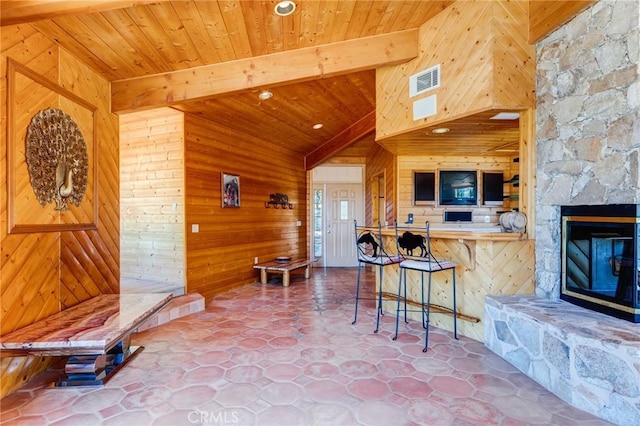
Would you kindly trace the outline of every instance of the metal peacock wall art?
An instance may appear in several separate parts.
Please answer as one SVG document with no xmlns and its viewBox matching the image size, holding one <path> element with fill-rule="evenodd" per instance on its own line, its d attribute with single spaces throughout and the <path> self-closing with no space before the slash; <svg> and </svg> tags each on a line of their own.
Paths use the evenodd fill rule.
<svg viewBox="0 0 640 426">
<path fill-rule="evenodd" d="M 84 138 L 78 126 L 71 117 L 60 109 L 52 108 L 47 108 L 36 113 L 32 118 L 26 133 L 26 160 L 31 184 L 38 201 L 43 206 L 51 202 L 55 202 L 57 211 L 69 210 L 69 203 L 79 206 L 83 199 L 87 187 L 88 173 L 88 159 L 86 146 Z"/>
</svg>

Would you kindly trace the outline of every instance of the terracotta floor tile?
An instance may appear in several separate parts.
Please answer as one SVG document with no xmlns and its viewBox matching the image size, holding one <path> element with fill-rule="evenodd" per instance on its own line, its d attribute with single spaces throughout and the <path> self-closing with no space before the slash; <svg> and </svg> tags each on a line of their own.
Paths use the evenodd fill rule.
<svg viewBox="0 0 640 426">
<path fill-rule="evenodd" d="M 229 385 L 218 390 L 215 399 L 218 403 L 225 407 L 241 407 L 246 406 L 260 398 L 260 388 L 253 384 L 244 383 L 244 384 Z"/>
<path fill-rule="evenodd" d="M 432 389 L 430 385 L 424 381 L 409 377 L 395 377 L 388 383 L 394 394 L 398 394 L 408 399 L 424 398 L 428 398 L 432 391 Z"/>
<path fill-rule="evenodd" d="M 303 391 L 301 387 L 292 383 L 278 382 L 280 383 L 273 383 L 263 388 L 261 396 L 265 401 L 273 405 L 283 405 L 292 404 L 297 400 L 303 397 Z"/>
<path fill-rule="evenodd" d="M 390 391 L 389 387 L 383 382 L 376 379 L 367 378 L 369 379 L 358 379 L 351 382 L 346 386 L 350 394 L 364 401 L 373 400 L 381 400 L 389 395 Z"/>
<path fill-rule="evenodd" d="M 44 373 L 17 392 L 3 399 L 0 425 L 122 425 L 126 426 L 212 424 L 232 424 L 242 426 L 362 425 L 444 426 L 556 424 L 566 426 L 600 426 L 606 423 L 563 402 L 485 348 L 483 344 L 461 336 L 455 341 L 451 334 L 430 326 L 429 351 L 423 354 L 424 330 L 419 322 L 402 323 L 398 340 L 394 342 L 395 317 L 391 314 L 382 315 L 379 333 L 374 334 L 376 310 L 372 301 L 360 303 L 357 324 L 353 325 L 353 293 L 357 271 L 353 268 L 313 269 L 310 280 L 295 275 L 289 288 L 284 288 L 279 284 L 253 284 L 218 295 L 201 311 L 134 335 L 132 343 L 146 348 L 102 388 L 75 388 L 53 389 L 47 387 L 55 372 Z M 363 274 L 364 293 L 373 294 L 374 275 L 368 271 Z"/>
</svg>

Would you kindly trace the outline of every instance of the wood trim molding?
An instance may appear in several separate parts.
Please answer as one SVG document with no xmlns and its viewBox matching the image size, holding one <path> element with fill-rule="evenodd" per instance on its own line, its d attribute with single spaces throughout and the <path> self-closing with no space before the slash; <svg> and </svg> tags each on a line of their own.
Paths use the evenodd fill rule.
<svg viewBox="0 0 640 426">
<path fill-rule="evenodd" d="M 147 76 L 114 81 L 111 84 L 111 111 L 116 114 L 143 110 L 199 100 L 265 86 L 271 87 L 323 78 L 375 68 L 384 65 L 399 64 L 417 57 L 419 48 L 418 43 L 418 29 L 397 32 L 265 55 Z"/>
<path fill-rule="evenodd" d="M 136 1 L 108 0 L 74 1 L 44 0 L 31 0 L 27 1 L 2 1 L 0 4 L 0 25 L 5 26 L 25 23 L 45 19 L 50 19 L 58 17 L 82 13 L 83 14 L 94 13 L 139 5 L 154 3 L 167 0 L 140 0 Z"/>
<path fill-rule="evenodd" d="M 356 142 L 369 133 L 376 130 L 376 111 L 374 110 L 366 115 L 351 126 L 340 133 L 310 153 L 305 156 L 305 169 L 309 170 L 317 166 L 339 151 Z"/>
<path fill-rule="evenodd" d="M 54 83 L 17 61 L 8 58 L 7 69 L 7 156 L 7 172 L 8 194 L 7 202 L 8 220 L 8 234 L 24 233 L 53 232 L 83 230 L 97 230 L 98 206 L 98 151 L 96 107 L 73 93 Z M 25 223 L 19 220 L 16 204 L 17 190 L 17 172 L 16 155 L 19 151 L 17 144 L 23 142 L 16 140 L 16 121 L 18 113 L 17 109 L 19 93 L 17 93 L 16 80 L 18 75 L 22 75 L 35 83 L 74 103 L 88 111 L 92 117 L 91 129 L 92 135 L 91 147 L 87 149 L 90 164 L 89 168 L 90 172 L 87 187 L 92 189 L 91 200 L 92 204 L 91 213 L 92 217 L 86 222 L 66 223 Z"/>
</svg>

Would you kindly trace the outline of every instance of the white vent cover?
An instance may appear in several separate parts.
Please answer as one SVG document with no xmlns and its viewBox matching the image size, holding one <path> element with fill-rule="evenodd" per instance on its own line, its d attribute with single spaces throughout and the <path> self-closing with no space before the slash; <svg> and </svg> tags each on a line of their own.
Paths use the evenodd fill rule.
<svg viewBox="0 0 640 426">
<path fill-rule="evenodd" d="M 409 77 L 410 93 L 410 98 L 436 88 L 440 86 L 440 64 L 413 75 Z"/>
<path fill-rule="evenodd" d="M 414 121 L 430 116 L 435 115 L 437 111 L 436 104 L 436 94 L 428 97 L 418 100 L 413 103 L 413 119 Z"/>
</svg>

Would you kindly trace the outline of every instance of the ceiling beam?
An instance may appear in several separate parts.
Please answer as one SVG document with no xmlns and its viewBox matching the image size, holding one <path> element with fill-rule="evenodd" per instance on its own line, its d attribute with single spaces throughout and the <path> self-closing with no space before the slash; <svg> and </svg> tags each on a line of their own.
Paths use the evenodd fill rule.
<svg viewBox="0 0 640 426">
<path fill-rule="evenodd" d="M 368 114 L 346 129 L 310 153 L 305 156 L 305 166 L 306 170 L 310 170 L 319 165 L 341 150 L 356 142 L 366 135 L 375 130 L 376 122 L 376 118 L 375 109 Z"/>
<path fill-rule="evenodd" d="M 169 0 L 131 0 L 127 1 L 117 0 L 93 0 L 85 1 L 47 0 L 7 1 L 3 0 L 0 4 L 0 26 L 13 25 L 70 15 L 96 13 L 111 10 L 159 2 Z"/>
<path fill-rule="evenodd" d="M 412 29 L 386 34 L 367 37 L 281 52 L 256 57 L 224 62 L 159 74 L 115 81 L 111 81 L 111 111 L 116 114 L 167 106 L 185 102 L 201 100 L 223 94 L 228 94 L 254 88 L 287 84 L 323 78 L 375 68 L 384 65 L 396 64 L 408 61 L 416 57 L 418 53 L 418 29 Z"/>
</svg>

